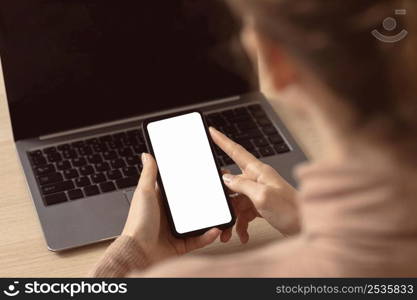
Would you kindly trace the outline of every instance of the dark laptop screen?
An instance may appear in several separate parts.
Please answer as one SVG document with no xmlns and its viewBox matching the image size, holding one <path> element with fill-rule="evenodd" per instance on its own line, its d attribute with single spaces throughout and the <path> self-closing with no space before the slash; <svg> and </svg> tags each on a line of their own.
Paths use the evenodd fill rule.
<svg viewBox="0 0 417 300">
<path fill-rule="evenodd" d="M 116 1 L 94 0 L 45 0 L 29 1 L 1 0 L 0 5 L 0 49 L 15 139 L 27 138 L 95 124 L 137 115 L 245 93 L 252 89 L 245 74 L 252 73 L 238 41 L 238 25 L 232 18 L 223 0 Z"/>
</svg>

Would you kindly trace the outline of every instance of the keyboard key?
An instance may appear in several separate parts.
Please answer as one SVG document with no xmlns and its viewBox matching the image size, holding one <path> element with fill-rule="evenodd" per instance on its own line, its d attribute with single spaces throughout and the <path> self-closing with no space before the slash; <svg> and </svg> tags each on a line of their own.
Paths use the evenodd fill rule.
<svg viewBox="0 0 417 300">
<path fill-rule="evenodd" d="M 40 166 L 42 167 L 37 167 L 35 170 L 35 174 L 39 176 L 46 175 L 53 173 L 56 171 L 55 166 L 52 164 L 47 164 L 49 165 Z"/>
<path fill-rule="evenodd" d="M 254 117 L 257 118 L 261 118 L 266 117 L 266 114 L 262 108 L 259 110 L 253 111 L 251 112 Z"/>
<path fill-rule="evenodd" d="M 111 180 L 115 180 L 119 179 L 123 177 L 122 173 L 118 170 L 110 170 L 112 171 L 107 172 L 107 178 Z"/>
<path fill-rule="evenodd" d="M 142 135 L 139 137 L 137 137 L 139 144 L 140 144 L 144 145 L 145 143 L 144 137 Z"/>
<path fill-rule="evenodd" d="M 77 142 L 73 142 L 71 145 L 76 148 L 84 147 L 85 146 L 85 142 L 83 141 L 75 141 Z"/>
<path fill-rule="evenodd" d="M 105 160 L 109 160 L 116 159 L 118 157 L 116 151 L 112 151 L 114 150 L 110 151 L 107 151 L 103 152 L 103 157 Z"/>
<path fill-rule="evenodd" d="M 65 191 L 74 189 L 75 187 L 72 181 L 67 181 L 63 182 L 60 182 L 44 186 L 41 189 L 43 195 L 55 194 L 56 193 L 63 192 Z"/>
<path fill-rule="evenodd" d="M 148 152 L 147 148 L 145 144 L 141 144 L 133 146 L 134 152 L 135 150 L 135 155 L 140 155 L 144 152 Z"/>
<path fill-rule="evenodd" d="M 141 163 L 140 158 L 139 160 L 139 156 L 128 156 L 130 157 L 126 157 L 126 161 L 129 166 L 138 165 L 142 164 Z"/>
<path fill-rule="evenodd" d="M 104 172 L 110 170 L 110 166 L 109 163 L 105 162 L 101 163 L 99 163 L 94 166 L 97 173 L 98 172 Z"/>
<path fill-rule="evenodd" d="M 139 178 L 137 177 L 129 177 L 125 178 L 119 179 L 116 181 L 116 183 L 118 189 L 122 189 L 132 187 L 137 186 Z"/>
<path fill-rule="evenodd" d="M 79 168 L 80 173 L 85 176 L 88 175 L 89 175 L 94 173 L 94 169 L 93 168 L 91 165 L 86 165 L 88 166 L 83 166 Z"/>
<path fill-rule="evenodd" d="M 213 113 L 215 114 L 209 114 L 206 119 L 209 126 L 219 127 L 227 125 L 228 123 L 222 116 L 222 115 L 218 113 Z"/>
<path fill-rule="evenodd" d="M 98 144 L 100 143 L 98 139 L 99 138 L 91 138 L 89 139 L 88 139 L 85 141 L 87 145 L 91 145 Z"/>
<path fill-rule="evenodd" d="M 257 139 L 253 139 L 253 141 L 254 145 L 260 148 L 263 147 L 268 146 L 269 144 L 267 140 L 263 138 L 255 138 Z"/>
<path fill-rule="evenodd" d="M 132 156 L 133 154 L 132 150 L 129 148 L 124 148 L 122 149 L 121 149 L 118 151 L 119 155 L 123 157 Z"/>
<path fill-rule="evenodd" d="M 86 145 L 87 146 L 83 146 L 78 149 L 80 155 L 83 156 L 91 155 L 93 152 L 90 146 Z"/>
<path fill-rule="evenodd" d="M 127 137 L 127 138 L 122 140 L 125 146 L 133 146 L 139 144 L 139 143 L 136 137 Z"/>
<path fill-rule="evenodd" d="M 249 121 L 251 120 L 251 117 L 248 115 L 239 115 L 232 117 L 227 120 L 232 123 L 237 123 Z"/>
<path fill-rule="evenodd" d="M 61 154 L 57 152 L 54 152 L 47 155 L 47 160 L 51 163 L 58 162 L 62 160 L 62 158 Z"/>
<path fill-rule="evenodd" d="M 87 165 L 87 162 L 85 158 L 81 157 L 77 158 L 76 158 L 72 160 L 72 165 L 75 167 L 79 167 Z"/>
<path fill-rule="evenodd" d="M 123 147 L 123 146 L 122 142 L 118 140 L 113 140 L 115 141 L 109 142 L 108 143 L 109 148 L 113 150 L 118 149 Z"/>
<path fill-rule="evenodd" d="M 91 182 L 89 178 L 87 177 L 81 177 L 76 179 L 75 178 L 75 183 L 77 187 L 83 187 L 91 185 Z"/>
<path fill-rule="evenodd" d="M 56 163 L 56 165 L 57 169 L 63 171 L 61 170 L 66 170 L 71 168 L 71 165 L 69 161 L 67 160 L 63 161 L 61 161 Z"/>
<path fill-rule="evenodd" d="M 92 196 L 100 194 L 99 188 L 95 185 L 91 185 L 91 186 L 84 187 L 83 190 L 86 196 Z"/>
<path fill-rule="evenodd" d="M 102 192 L 104 193 L 111 192 L 116 190 L 116 188 L 113 182 L 104 182 L 106 183 L 101 183 L 99 186 Z"/>
<path fill-rule="evenodd" d="M 43 151 L 45 154 L 49 154 L 56 153 L 57 151 L 56 147 L 48 147 L 43 150 Z"/>
<path fill-rule="evenodd" d="M 285 141 L 283 139 L 280 135 L 272 135 L 274 136 L 270 136 L 269 139 L 272 144 L 280 144 Z"/>
<path fill-rule="evenodd" d="M 90 176 L 91 179 L 93 183 L 98 183 L 105 182 L 106 180 L 106 179 L 105 175 L 101 174 L 94 174 Z"/>
<path fill-rule="evenodd" d="M 42 166 L 48 163 L 47 162 L 47 161 L 44 156 L 35 156 L 37 157 L 32 157 L 31 160 L 33 165 L 36 166 Z"/>
<path fill-rule="evenodd" d="M 64 171 L 63 172 L 65 179 L 69 180 L 70 179 L 77 178 L 79 175 L 77 170 L 73 169 L 69 169 Z"/>
<path fill-rule="evenodd" d="M 247 115 L 249 114 L 247 108 L 245 107 L 241 107 L 234 109 L 235 116 L 236 115 Z"/>
<path fill-rule="evenodd" d="M 260 131 L 259 129 L 249 129 L 251 130 L 246 130 L 246 131 L 236 136 L 232 137 L 232 139 L 237 140 L 251 139 L 256 138 L 263 137 L 263 135 Z"/>
<path fill-rule="evenodd" d="M 278 130 L 277 132 L 276 128 L 272 125 L 264 127 L 263 126 L 262 130 L 266 135 L 270 136 L 274 135 L 278 135 Z"/>
<path fill-rule="evenodd" d="M 258 124 L 263 127 L 265 126 L 272 125 L 272 123 L 269 118 L 265 117 L 261 118 L 258 118 L 257 121 Z"/>
<path fill-rule="evenodd" d="M 138 176 L 139 174 L 138 170 L 134 167 L 126 167 L 122 169 L 122 170 L 124 177 Z"/>
<path fill-rule="evenodd" d="M 97 164 L 103 162 L 103 160 L 100 154 L 94 154 L 93 155 L 89 155 L 88 154 L 87 159 L 90 164 Z"/>
<path fill-rule="evenodd" d="M 108 149 L 107 145 L 106 145 L 102 143 L 98 143 L 100 144 L 96 144 L 91 146 L 93 150 L 97 153 L 100 153 L 108 150 Z"/>
<path fill-rule="evenodd" d="M 71 200 L 75 200 L 79 199 L 84 198 L 84 195 L 81 189 L 77 189 L 69 191 L 67 193 L 69 199 Z"/>
<path fill-rule="evenodd" d="M 269 147 L 264 147 L 259 149 L 260 154 L 264 157 L 272 156 L 276 154 L 275 153 L 273 149 L 271 148 L 273 147 L 267 146 Z"/>
<path fill-rule="evenodd" d="M 275 145 L 274 147 L 275 151 L 280 154 L 283 153 L 289 152 L 290 151 L 289 147 L 285 144 L 287 143 L 281 143 L 283 144 Z"/>
<path fill-rule="evenodd" d="M 45 185 L 54 183 L 58 182 L 63 181 L 63 177 L 62 177 L 61 173 L 56 172 L 54 173 L 50 173 L 52 174 L 45 175 L 38 177 L 38 182 L 39 180 L 40 185 Z"/>
<path fill-rule="evenodd" d="M 43 154 L 41 150 L 36 150 L 31 152 L 28 154 L 32 157 L 39 157 L 43 156 Z"/>
<path fill-rule="evenodd" d="M 240 122 L 236 123 L 236 125 L 237 129 L 241 132 L 245 132 L 246 130 L 251 129 L 257 128 L 257 125 L 253 122 L 250 120 L 246 120 L 248 121 Z"/>
<path fill-rule="evenodd" d="M 125 167 L 126 165 L 123 159 L 116 159 L 111 161 L 111 165 L 113 169 L 119 169 Z"/>
<path fill-rule="evenodd" d="M 233 110 L 228 110 L 221 112 L 221 115 L 226 119 L 228 119 L 235 116 L 235 111 Z"/>
<path fill-rule="evenodd" d="M 57 149 L 60 151 L 66 151 L 71 150 L 71 146 L 68 144 L 64 144 L 57 146 Z"/>
<path fill-rule="evenodd" d="M 71 149 L 72 150 L 66 150 L 62 152 L 62 156 L 66 159 L 73 159 L 78 157 L 77 152 L 75 150 Z"/>
<path fill-rule="evenodd" d="M 68 201 L 67 196 L 64 194 L 66 193 L 60 192 L 62 193 L 58 193 L 45 196 L 44 199 L 47 206 L 65 202 Z"/>
</svg>

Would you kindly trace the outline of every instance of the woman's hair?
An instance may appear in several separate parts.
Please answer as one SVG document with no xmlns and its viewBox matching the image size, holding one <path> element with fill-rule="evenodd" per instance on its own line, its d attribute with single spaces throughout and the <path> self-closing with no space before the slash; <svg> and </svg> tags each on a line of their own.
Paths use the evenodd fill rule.
<svg viewBox="0 0 417 300">
<path fill-rule="evenodd" d="M 417 53 L 416 33 L 417 27 L 417 1 L 413 0 L 244 0 L 228 0 L 239 15 L 248 15 L 254 20 L 256 31 L 269 40 L 277 42 L 312 71 L 331 90 L 342 99 L 346 100 L 357 116 L 355 124 L 357 130 L 368 130 L 379 133 L 373 136 L 377 142 L 402 144 L 411 152 L 410 146 L 416 151 L 412 155 L 417 156 L 417 85 L 416 57 Z M 376 30 L 388 36 L 399 32 L 403 29 L 408 30 L 408 36 L 395 43 L 382 42 L 372 35 L 372 31 Z M 387 25 L 394 27 L 391 18 L 383 27 L 383 21 L 388 17 L 393 17 L 398 22 L 396 31 L 386 31 Z M 395 15 L 398 9 L 405 9 L 406 15 Z"/>
</svg>

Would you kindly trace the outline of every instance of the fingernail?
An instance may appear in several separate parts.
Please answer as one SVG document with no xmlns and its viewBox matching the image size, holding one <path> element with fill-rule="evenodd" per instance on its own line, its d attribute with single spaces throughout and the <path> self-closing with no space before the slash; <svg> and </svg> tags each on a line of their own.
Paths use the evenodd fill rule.
<svg viewBox="0 0 417 300">
<path fill-rule="evenodd" d="M 235 176 L 231 174 L 224 174 L 223 176 L 223 180 L 227 183 L 229 183 L 233 180 Z"/>
<path fill-rule="evenodd" d="M 143 165 L 144 164 L 146 163 L 148 158 L 147 153 L 142 153 L 141 157 Z"/>
</svg>

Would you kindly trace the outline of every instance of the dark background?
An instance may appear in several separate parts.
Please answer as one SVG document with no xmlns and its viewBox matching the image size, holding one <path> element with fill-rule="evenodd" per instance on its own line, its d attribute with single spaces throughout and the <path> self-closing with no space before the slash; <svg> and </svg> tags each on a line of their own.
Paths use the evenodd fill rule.
<svg viewBox="0 0 417 300">
<path fill-rule="evenodd" d="M 44 0 L 30 1 L 0 0 L 0 49 L 14 133 L 16 140 L 109 121 L 160 110 L 243 93 L 251 90 L 247 75 L 251 73 L 249 63 L 238 42 L 239 25 L 231 16 L 223 0 L 116 1 L 94 0 Z"/>
</svg>

